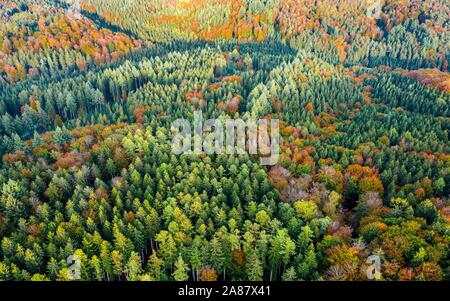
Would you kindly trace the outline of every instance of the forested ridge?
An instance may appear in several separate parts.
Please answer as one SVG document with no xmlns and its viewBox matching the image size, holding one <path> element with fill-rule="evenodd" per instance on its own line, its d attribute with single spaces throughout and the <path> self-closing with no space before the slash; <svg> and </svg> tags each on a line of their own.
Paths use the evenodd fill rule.
<svg viewBox="0 0 450 301">
<path fill-rule="evenodd" d="M 413 1 L 383 0 L 379 19 L 369 18 L 366 1 L 340 0 L 251 0 L 80 0 L 81 12 L 74 11 L 72 1 L 30 0 L 5 0 L 0 7 L 0 280 L 70 280 L 68 257 L 74 255 L 81 259 L 81 280 L 178 280 L 210 281 L 219 280 L 367 280 L 368 256 L 375 255 L 381 257 L 381 281 L 433 281 L 450 279 L 450 159 L 448 142 L 450 123 L 449 27 L 450 13 L 446 0 Z M 282 140 L 280 158 L 276 166 L 263 166 L 256 155 L 173 154 L 171 123 L 178 118 L 193 119 L 199 109 L 206 119 L 249 118 L 280 119 Z"/>
</svg>

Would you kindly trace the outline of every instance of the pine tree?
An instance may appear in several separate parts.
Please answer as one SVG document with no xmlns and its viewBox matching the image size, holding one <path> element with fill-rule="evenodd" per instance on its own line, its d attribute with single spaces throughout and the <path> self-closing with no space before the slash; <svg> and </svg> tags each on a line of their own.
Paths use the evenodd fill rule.
<svg viewBox="0 0 450 301">
<path fill-rule="evenodd" d="M 161 268 L 163 267 L 164 262 L 160 259 L 158 258 L 157 253 L 153 251 L 147 263 L 147 267 L 146 269 L 149 274 L 150 272 L 150 274 L 155 281 L 161 281 L 162 279 L 162 274 L 163 272 Z"/>
<path fill-rule="evenodd" d="M 295 244 L 290 238 L 286 230 L 284 229 L 282 230 L 278 230 L 276 236 L 272 237 L 270 240 L 269 261 L 271 269 L 271 276 L 270 280 L 272 280 L 272 275 L 276 278 L 279 267 L 282 262 L 285 266 L 289 262 L 290 258 L 295 252 Z"/>
<path fill-rule="evenodd" d="M 62 146 L 72 139 L 72 136 L 70 132 L 63 126 L 62 128 L 58 127 L 56 129 L 53 135 L 53 140 L 58 144 Z"/>
<path fill-rule="evenodd" d="M 202 266 L 203 259 L 200 250 L 202 243 L 203 243 L 201 238 L 197 236 L 196 236 L 193 241 L 189 254 L 189 262 L 192 268 L 192 274 L 193 280 L 199 281 L 199 271 Z"/>
<path fill-rule="evenodd" d="M 94 279 L 94 280 L 98 281 L 102 281 L 104 276 L 104 273 L 101 266 L 101 262 L 100 261 L 96 255 L 93 255 L 90 262 L 90 267 L 92 271 Z"/>
<path fill-rule="evenodd" d="M 9 179 L 8 182 L 2 185 L 1 193 L 0 206 L 6 217 L 12 221 L 10 222 L 16 223 L 20 217 L 26 216 L 27 211 L 27 207 L 21 198 L 25 195 L 25 191 L 23 187 L 19 182 Z"/>
<path fill-rule="evenodd" d="M 113 269 L 113 264 L 111 254 L 109 248 L 110 250 L 110 244 L 106 241 L 101 242 L 100 255 L 101 264 L 104 270 L 106 275 L 106 279 L 109 281 L 111 276 L 112 277 L 114 272 Z"/>
<path fill-rule="evenodd" d="M 158 253 L 160 254 L 166 268 L 172 268 L 175 261 L 177 252 L 177 248 L 174 240 L 172 236 L 173 235 L 166 231 L 161 231 L 161 232 L 157 234 L 156 239 L 159 245 L 159 249 Z"/>
<path fill-rule="evenodd" d="M 283 281 L 295 281 L 297 280 L 297 276 L 294 267 L 289 267 L 291 268 L 285 269 L 287 270 L 283 273 L 282 278 Z"/>
<path fill-rule="evenodd" d="M 113 266 L 113 272 L 120 280 L 120 277 L 123 273 L 123 258 L 122 254 L 118 251 L 117 250 L 113 250 L 111 253 L 111 258 Z"/>
<path fill-rule="evenodd" d="M 300 279 L 307 280 L 312 280 L 315 275 L 314 272 L 318 265 L 316 258 L 316 255 L 314 251 L 314 247 L 312 239 L 313 238 L 313 234 L 309 226 L 303 226 L 298 238 L 297 243 L 299 249 L 299 253 L 297 257 L 297 261 L 298 263 L 297 268 L 297 272 Z"/>
<path fill-rule="evenodd" d="M 223 252 L 223 246 L 219 239 L 220 238 L 215 237 L 213 237 L 210 243 L 210 261 L 215 270 L 217 271 L 219 275 L 223 272 L 224 272 L 225 262 L 225 255 Z"/>
</svg>

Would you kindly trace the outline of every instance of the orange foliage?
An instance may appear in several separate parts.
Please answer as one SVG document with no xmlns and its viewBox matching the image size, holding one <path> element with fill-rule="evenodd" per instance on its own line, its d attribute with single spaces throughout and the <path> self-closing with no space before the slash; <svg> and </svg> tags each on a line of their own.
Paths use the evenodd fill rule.
<svg viewBox="0 0 450 301">
<path fill-rule="evenodd" d="M 9 39 L 3 41 L 1 49 L 8 59 L 8 61 L 19 62 L 17 58 L 19 51 L 38 52 L 62 49 L 71 49 L 81 53 L 86 57 L 78 58 L 72 62 L 82 71 L 87 70 L 86 56 L 92 56 L 94 64 L 98 65 L 115 61 L 129 52 L 137 48 L 141 48 L 141 41 L 135 40 L 122 33 L 115 33 L 107 29 L 98 29 L 94 23 L 89 19 L 83 17 L 75 20 L 66 15 L 63 11 L 57 10 L 39 10 L 39 15 L 32 15 L 36 20 L 38 24 L 37 28 L 27 27 L 22 27 L 12 32 L 7 32 Z M 28 76 L 33 76 L 38 74 L 39 70 L 28 65 L 23 65 L 16 63 L 12 66 L 8 65 L 0 59 L 0 72 L 6 74 L 10 82 L 14 82 L 23 80 Z M 30 12 L 36 8 L 29 6 Z"/>
<path fill-rule="evenodd" d="M 13 153 L 5 154 L 2 159 L 2 160 L 4 164 L 13 164 L 14 162 L 25 161 L 27 157 L 25 153 L 21 151 L 17 151 Z"/>
<path fill-rule="evenodd" d="M 307 102 L 309 103 L 305 106 L 305 110 L 309 112 L 314 110 L 313 103 L 311 102 Z"/>
<path fill-rule="evenodd" d="M 95 190 L 94 195 L 95 199 L 98 200 L 109 200 L 109 196 L 108 192 L 104 189 L 103 188 L 99 188 Z"/>
<path fill-rule="evenodd" d="M 284 136 L 289 136 L 293 134 L 295 129 L 295 128 L 291 126 L 287 126 L 282 128 L 281 133 Z"/>
<path fill-rule="evenodd" d="M 231 75 L 233 76 L 227 76 L 222 79 L 223 82 L 228 83 L 240 83 L 241 81 L 241 76 L 235 75 Z"/>
<path fill-rule="evenodd" d="M 218 83 L 214 83 L 209 85 L 208 88 L 209 90 L 214 91 L 218 90 L 222 85 L 220 82 Z"/>
<path fill-rule="evenodd" d="M 135 110 L 134 108 L 133 114 L 135 117 L 137 123 L 142 123 L 143 121 L 144 116 L 146 111 L 147 110 L 151 107 L 147 105 L 140 105 L 142 106 L 138 106 Z"/>
<path fill-rule="evenodd" d="M 378 172 L 376 170 L 369 167 L 363 166 L 357 164 L 353 164 L 346 167 L 346 176 L 354 176 L 358 179 L 360 179 L 363 177 L 370 177 L 378 174 Z"/>
<path fill-rule="evenodd" d="M 411 281 L 415 278 L 415 274 L 413 270 L 409 268 L 405 268 L 401 269 L 398 275 L 399 275 L 399 281 Z"/>
<path fill-rule="evenodd" d="M 440 266 L 438 264 L 431 262 L 425 262 L 414 270 L 416 274 L 416 278 L 417 280 L 426 281 L 441 281 L 443 276 L 442 270 Z"/>
<path fill-rule="evenodd" d="M 338 192 L 343 192 L 344 186 L 344 177 L 341 171 L 334 168 L 330 166 L 326 166 L 322 168 L 321 168 L 316 177 L 318 180 L 324 183 L 328 183 L 332 185 L 334 190 Z"/>
<path fill-rule="evenodd" d="M 280 190 L 288 186 L 288 182 L 291 175 L 290 171 L 280 166 L 275 166 L 273 167 L 272 167 L 268 174 L 270 179 L 275 187 Z"/>
<path fill-rule="evenodd" d="M 196 108 L 196 109 L 202 106 L 206 105 L 206 101 L 202 92 L 200 91 L 192 91 L 186 93 L 185 98 L 187 104 L 190 104 Z"/>
<path fill-rule="evenodd" d="M 346 245 L 341 245 L 339 246 L 335 246 L 328 249 L 327 249 L 325 253 L 326 253 L 327 259 L 331 265 L 335 265 L 340 266 L 344 265 L 347 263 L 351 263 L 355 264 L 359 261 L 357 256 L 358 254 L 358 250 L 354 247 L 350 247 Z"/>
<path fill-rule="evenodd" d="M 42 228 L 39 224 L 34 224 L 27 227 L 26 232 L 30 235 L 34 237 L 39 237 L 43 229 Z"/>
<path fill-rule="evenodd" d="M 228 102 L 226 106 L 226 111 L 227 109 L 228 113 L 233 114 L 237 112 L 239 108 L 242 97 L 239 96 L 235 96 Z"/>
</svg>

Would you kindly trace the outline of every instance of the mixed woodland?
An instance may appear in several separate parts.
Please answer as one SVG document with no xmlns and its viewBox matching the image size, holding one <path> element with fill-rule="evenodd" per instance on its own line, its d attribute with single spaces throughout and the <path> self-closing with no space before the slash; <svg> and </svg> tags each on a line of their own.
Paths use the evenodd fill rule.
<svg viewBox="0 0 450 301">
<path fill-rule="evenodd" d="M 450 9 L 446 0 L 381 0 L 381 17 L 372 19 L 366 12 L 372 1 L 325 0 L 79 0 L 80 12 L 71 0 L 3 0 L 0 9 L 0 280 L 27 281 L 70 280 L 68 256 L 75 255 L 81 259 L 81 280 L 102 281 L 189 281 L 228 281 L 367 280 L 368 257 L 375 254 L 381 258 L 381 281 L 450 281 L 450 156 L 449 152 L 450 106 Z M 205 118 L 280 119 L 282 140 L 279 162 L 273 166 L 262 166 L 257 155 L 173 154 L 171 122 L 182 117 L 191 120 L 199 109 Z"/>
</svg>

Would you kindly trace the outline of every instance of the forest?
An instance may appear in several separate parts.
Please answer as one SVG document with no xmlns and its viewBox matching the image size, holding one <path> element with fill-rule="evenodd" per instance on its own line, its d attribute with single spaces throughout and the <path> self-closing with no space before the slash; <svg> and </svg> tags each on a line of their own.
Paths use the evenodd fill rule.
<svg viewBox="0 0 450 301">
<path fill-rule="evenodd" d="M 0 281 L 72 281 L 70 256 L 80 259 L 81 281 L 370 281 L 368 257 L 376 255 L 380 260 L 379 281 L 450 281 L 450 146 L 450 11 L 447 0 L 379 0 L 381 10 L 378 19 L 366 13 L 373 0 L 3 0 L 0 5 Z M 173 154 L 171 146 L 174 135 L 170 125 L 179 118 L 190 120 L 199 109 L 207 119 L 280 119 L 280 158 L 275 166 L 263 166 L 257 154 Z"/>
</svg>

